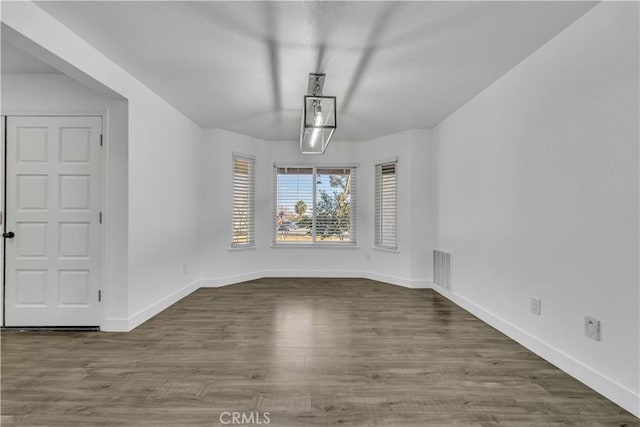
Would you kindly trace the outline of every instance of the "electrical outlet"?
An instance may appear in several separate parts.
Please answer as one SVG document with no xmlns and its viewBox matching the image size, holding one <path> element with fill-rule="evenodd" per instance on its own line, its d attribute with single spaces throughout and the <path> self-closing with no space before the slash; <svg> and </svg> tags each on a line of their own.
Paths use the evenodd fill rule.
<svg viewBox="0 0 640 427">
<path fill-rule="evenodd" d="M 539 316 L 541 315 L 541 300 L 538 298 L 532 297 L 531 300 L 531 313 L 532 313 Z"/>
<path fill-rule="evenodd" d="M 585 316 L 585 335 L 588 337 L 593 339 L 597 341 L 601 341 L 601 335 L 600 322 L 599 320 L 589 316 Z"/>
<path fill-rule="evenodd" d="M 371 254 L 367 253 L 366 256 L 366 258 L 367 262 L 371 262 Z"/>
<path fill-rule="evenodd" d="M 188 273 L 188 264 L 183 264 L 182 267 L 182 274 L 185 275 Z"/>
</svg>

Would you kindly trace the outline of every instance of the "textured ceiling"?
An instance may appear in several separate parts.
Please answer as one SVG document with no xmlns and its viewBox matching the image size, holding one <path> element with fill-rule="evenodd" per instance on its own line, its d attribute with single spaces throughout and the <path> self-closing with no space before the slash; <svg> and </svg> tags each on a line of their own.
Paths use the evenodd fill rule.
<svg viewBox="0 0 640 427">
<path fill-rule="evenodd" d="M 308 73 L 321 71 L 327 74 L 324 93 L 338 97 L 338 129 L 335 138 L 341 140 L 364 140 L 412 128 L 431 128 L 563 29 L 593 6 L 592 2 L 202 2 L 81 2 L 37 2 L 42 8 L 105 54 L 201 126 L 221 128 L 269 140 L 297 140 L 302 96 L 306 92 Z"/>
</svg>

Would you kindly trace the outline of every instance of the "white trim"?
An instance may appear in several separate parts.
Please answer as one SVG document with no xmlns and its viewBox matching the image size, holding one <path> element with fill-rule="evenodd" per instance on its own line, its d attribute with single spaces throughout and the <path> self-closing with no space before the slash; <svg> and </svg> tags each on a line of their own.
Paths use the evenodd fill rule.
<svg viewBox="0 0 640 427">
<path fill-rule="evenodd" d="M 523 330 L 517 326 L 475 304 L 462 296 L 438 287 L 433 287 L 434 290 L 451 301 L 517 342 L 571 376 L 622 407 L 636 416 L 640 418 L 640 395 L 611 379 L 560 350 Z"/>
<path fill-rule="evenodd" d="M 281 242 L 283 243 L 272 243 L 269 248 L 276 249 L 320 249 L 359 249 L 360 247 L 355 243 L 345 243 L 341 244 L 337 243 L 314 243 L 316 244 L 308 243 L 294 243 L 296 242 L 287 243 Z"/>
<path fill-rule="evenodd" d="M 369 272 L 362 272 L 360 277 L 367 279 L 378 281 L 407 288 L 412 288 L 412 283 L 411 279 L 394 276 L 377 273 Z"/>
<path fill-rule="evenodd" d="M 414 280 L 406 278 L 370 272 L 361 272 L 361 277 L 367 279 L 373 280 L 390 284 L 412 289 L 428 289 L 432 288 L 432 282 L 428 280 Z"/>
<path fill-rule="evenodd" d="M 312 168 L 316 169 L 331 168 L 343 168 L 356 169 L 360 167 L 360 163 L 351 163 L 329 162 L 324 163 L 322 162 L 310 162 L 304 161 L 302 162 L 286 162 L 284 163 L 274 162 L 274 168 Z"/>
<path fill-rule="evenodd" d="M 382 164 L 396 162 L 397 164 L 398 160 L 398 156 L 392 156 L 394 157 L 389 157 L 374 161 L 374 166 L 379 165 L 377 164 Z"/>
<path fill-rule="evenodd" d="M 228 250 L 230 252 L 240 252 L 245 251 L 256 250 L 258 247 L 254 245 L 255 246 L 245 246 L 229 247 Z"/>
<path fill-rule="evenodd" d="M 2 145 L 0 148 L 0 216 L 1 221 L 0 228 L 2 233 L 7 232 L 6 227 L 6 198 L 4 193 L 5 189 L 4 183 L 6 176 L 5 166 L 6 145 L 4 142 L 6 138 L 5 134 L 7 130 L 5 126 L 6 115 L 0 113 L 0 119 L 2 120 L 0 137 L 2 137 Z M 0 325 L 4 326 L 4 307 L 5 303 L 4 292 L 4 275 L 6 259 L 4 253 L 4 243 L 0 247 L 0 255 L 2 271 L 0 274 L 0 295 L 3 295 L 0 298 Z"/>
<path fill-rule="evenodd" d="M 100 148 L 102 157 L 101 190 L 101 214 L 100 218 L 102 222 L 101 232 L 100 236 L 102 245 L 101 250 L 101 271 L 99 291 L 101 298 L 99 307 L 101 323 L 105 323 L 108 304 L 111 291 L 111 265 L 109 264 L 110 254 L 109 248 L 110 240 L 110 223 L 111 225 L 109 197 L 111 191 L 110 178 L 110 140 L 111 136 L 110 129 L 111 122 L 110 111 L 108 107 L 101 116 L 102 127 L 101 132 L 101 144 Z"/>
<path fill-rule="evenodd" d="M 100 328 L 101 332 L 128 332 L 132 330 L 129 327 L 129 318 L 105 318 L 102 322 Z"/>
<path fill-rule="evenodd" d="M 201 279 L 199 282 L 199 286 L 203 288 L 212 288 L 235 284 L 244 282 L 254 280 L 265 277 L 261 272 L 251 272 L 237 275 L 227 276 L 215 279 Z"/>
<path fill-rule="evenodd" d="M 413 280 L 412 283 L 411 288 L 414 289 L 433 289 L 433 282 L 430 280 Z"/>
<path fill-rule="evenodd" d="M 400 253 L 400 250 L 396 248 L 387 247 L 379 246 L 373 246 L 371 249 L 375 251 L 390 253 L 392 253 L 396 254 Z"/>
<path fill-rule="evenodd" d="M 306 278 L 311 278 L 315 277 L 322 278 L 362 278 L 362 272 L 355 270 L 264 270 L 262 273 L 262 277 L 269 278 L 278 277 L 297 278 L 295 277 Z"/>
<path fill-rule="evenodd" d="M 254 161 L 256 160 L 256 156 L 252 154 L 248 154 L 240 152 L 234 151 L 232 151 L 232 158 L 236 157 L 241 159 Z"/>
<path fill-rule="evenodd" d="M 41 117 L 101 117 L 105 117 L 108 110 L 92 109 L 75 110 L 73 109 L 65 110 L 67 109 L 41 109 L 37 108 L 33 109 L 31 108 L 19 109 L 12 108 L 8 109 L 2 109 L 1 114 L 3 116 Z M 103 122 L 103 132 L 104 130 L 104 124 Z"/>
<path fill-rule="evenodd" d="M 298 277 L 303 278 L 362 278 L 413 289 L 428 289 L 432 288 L 432 282 L 428 280 L 413 280 L 406 278 L 356 270 L 264 270 L 245 274 L 227 276 L 217 279 L 204 279 L 199 281 L 200 287 L 218 287 L 245 282 L 262 278 L 275 278 L 279 277 L 294 278 Z"/>
<path fill-rule="evenodd" d="M 133 315 L 126 318 L 107 318 L 102 323 L 101 330 L 108 332 L 129 332 L 188 295 L 200 288 L 200 281 L 195 281 L 139 311 Z"/>
</svg>

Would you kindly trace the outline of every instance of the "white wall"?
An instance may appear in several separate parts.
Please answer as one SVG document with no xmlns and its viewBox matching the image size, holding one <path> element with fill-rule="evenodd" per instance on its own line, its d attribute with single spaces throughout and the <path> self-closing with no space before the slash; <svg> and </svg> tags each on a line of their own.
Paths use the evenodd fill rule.
<svg viewBox="0 0 640 427">
<path fill-rule="evenodd" d="M 129 74 L 31 2 L 2 2 L 2 13 L 3 30 L 3 34 L 15 35 L 13 42 L 40 59 L 64 69 L 78 80 L 95 84 L 128 100 L 128 208 L 121 206 L 113 207 L 127 210 L 128 222 L 128 304 L 126 317 L 106 318 L 103 328 L 107 330 L 130 330 L 196 288 L 199 276 L 198 265 L 198 207 L 200 192 L 200 175 L 196 166 L 199 162 L 202 133 L 201 129 Z M 188 271 L 183 273 L 185 263 Z"/>
<path fill-rule="evenodd" d="M 364 269 L 382 280 L 400 284 L 407 279 L 411 282 L 412 287 L 426 287 L 431 285 L 432 272 L 431 268 L 432 260 L 431 252 L 434 246 L 434 221 L 430 196 L 432 169 L 430 164 L 431 142 L 431 130 L 411 130 L 361 143 L 359 147 L 359 156 L 368 167 L 362 171 L 362 179 L 360 188 L 362 192 L 361 203 L 362 211 L 360 219 L 363 227 L 367 232 L 363 237 L 368 257 Z M 374 164 L 394 157 L 398 158 L 398 252 L 375 250 L 371 250 L 374 246 Z"/>
<path fill-rule="evenodd" d="M 435 128 L 436 194 L 438 245 L 453 252 L 453 299 L 635 414 L 639 415 L 639 210 L 638 3 L 605 2 L 598 5 Z M 602 342 L 597 342 L 584 336 L 584 315 L 594 316 L 602 321 Z M 530 297 L 542 298 L 542 317 L 530 314 Z"/>
<path fill-rule="evenodd" d="M 368 142 L 332 142 L 323 156 L 300 155 L 297 143 L 263 141 L 250 137 L 216 129 L 205 130 L 202 162 L 203 182 L 210 184 L 203 186 L 201 258 L 203 285 L 214 286 L 262 276 L 370 277 L 409 287 L 428 286 L 431 276 L 430 255 L 421 261 L 421 267 L 412 268 L 412 257 L 432 248 L 432 219 L 426 217 L 423 227 L 416 228 L 411 226 L 412 215 L 424 215 L 429 209 L 429 200 L 423 194 L 423 186 L 428 184 L 430 169 L 423 166 L 421 157 L 411 155 L 429 151 L 430 131 L 409 131 Z M 326 165 L 349 164 L 358 165 L 357 186 L 357 247 L 331 248 L 272 247 L 273 195 L 273 163 Z M 232 185 L 231 180 L 231 158 L 233 152 L 254 155 L 256 159 L 256 248 L 248 250 L 230 250 Z M 376 161 L 387 159 L 394 156 L 399 157 L 399 253 L 373 251 L 373 227 L 374 165 Z M 419 180 L 419 185 L 411 185 L 415 180 Z"/>
<path fill-rule="evenodd" d="M 109 215 L 128 225 L 125 252 L 122 238 L 115 244 L 120 250 L 116 265 L 126 257 L 127 273 L 117 272 L 110 283 L 126 283 L 127 292 L 113 297 L 127 303 L 113 306 L 104 329 L 131 329 L 196 288 L 200 277 L 204 285 L 218 285 L 264 275 L 353 275 L 377 278 L 409 287 L 429 284 L 432 243 L 453 252 L 453 293 L 446 295 L 621 405 L 639 415 L 639 280 L 638 51 L 637 3 L 601 3 L 439 125 L 435 131 L 410 131 L 363 143 L 333 142 L 319 164 L 359 163 L 358 249 L 271 249 L 272 194 L 271 169 L 274 162 L 309 162 L 317 159 L 298 155 L 296 144 L 261 141 L 219 130 L 202 130 L 126 72 L 30 2 L 2 2 L 2 22 L 34 46 L 32 54 L 43 54 L 78 80 L 104 88 L 128 100 L 128 152 L 123 147 L 113 155 L 128 160 L 128 168 L 110 182 L 119 187 L 127 183 L 128 203 L 113 201 Z M 229 252 L 231 233 L 231 153 L 235 151 L 257 155 L 257 249 Z M 392 156 L 399 156 L 399 253 L 373 251 L 373 162 Z M 583 316 L 592 314 L 603 322 L 603 341 L 591 341 L 583 336 Z M 542 317 L 529 314 L 529 297 L 542 298 Z"/>
<path fill-rule="evenodd" d="M 431 287 L 433 275 L 433 250 L 436 245 L 436 219 L 435 202 L 433 196 L 435 174 L 433 150 L 434 146 L 433 132 L 424 130 L 412 130 L 411 161 L 412 165 L 411 172 L 411 219 L 409 223 L 411 230 L 412 248 L 411 259 L 412 278 L 422 281 L 424 286 Z"/>
<path fill-rule="evenodd" d="M 2 88 L 1 97 L 1 111 L 3 115 L 34 114 L 99 114 L 104 116 L 103 128 L 108 167 L 104 178 L 108 210 L 105 211 L 104 222 L 107 233 L 105 237 L 107 244 L 103 287 L 105 318 L 127 317 L 128 303 L 128 218 L 127 214 L 128 200 L 127 178 L 128 170 L 127 111 L 127 102 L 123 100 L 109 99 L 81 85 L 72 79 L 62 74 L 13 75 L 4 73 L 1 77 Z"/>
<path fill-rule="evenodd" d="M 199 277 L 198 257 L 198 212 L 200 188 L 199 174 L 196 166 L 200 157 L 201 130 L 154 95 L 129 100 L 130 119 L 129 124 L 130 139 L 129 156 L 129 316 L 140 314 L 140 320 L 146 320 L 146 313 L 156 312 L 155 304 L 167 298 L 173 303 L 171 295 L 193 290 Z M 187 272 L 182 271 L 186 264 Z M 131 326 L 137 324 L 135 319 Z"/>
<path fill-rule="evenodd" d="M 234 283 L 249 278 L 259 277 L 263 267 L 261 256 L 269 245 L 263 238 L 262 227 L 264 216 L 269 214 L 265 201 L 265 179 L 269 180 L 269 172 L 264 170 L 264 162 L 256 162 L 256 220 L 259 224 L 256 228 L 256 249 L 230 251 L 232 237 L 231 218 L 232 188 L 232 152 L 236 152 L 256 156 L 259 147 L 256 140 L 250 137 L 220 130 L 209 129 L 204 131 L 203 140 L 203 154 L 201 158 L 202 179 L 203 185 L 200 199 L 201 221 L 200 259 L 201 277 L 207 280 L 207 285 Z"/>
</svg>

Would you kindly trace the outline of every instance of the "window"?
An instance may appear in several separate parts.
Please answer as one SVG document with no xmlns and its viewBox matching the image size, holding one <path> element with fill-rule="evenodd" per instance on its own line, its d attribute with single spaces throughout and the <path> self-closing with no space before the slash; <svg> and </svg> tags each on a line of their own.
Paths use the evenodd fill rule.
<svg viewBox="0 0 640 427">
<path fill-rule="evenodd" d="M 325 245 L 329 244 L 342 245 L 355 245 L 356 241 L 355 225 L 356 189 L 356 167 L 292 167 L 274 166 L 274 244 Z"/>
<path fill-rule="evenodd" d="M 388 162 L 375 164 L 375 247 L 397 250 L 397 160 Z"/>
<path fill-rule="evenodd" d="M 232 208 L 233 212 L 232 225 L 233 228 L 232 247 L 251 247 L 255 246 L 255 159 L 247 156 L 237 154 L 233 154 L 232 158 L 233 178 L 233 199 Z"/>
</svg>

